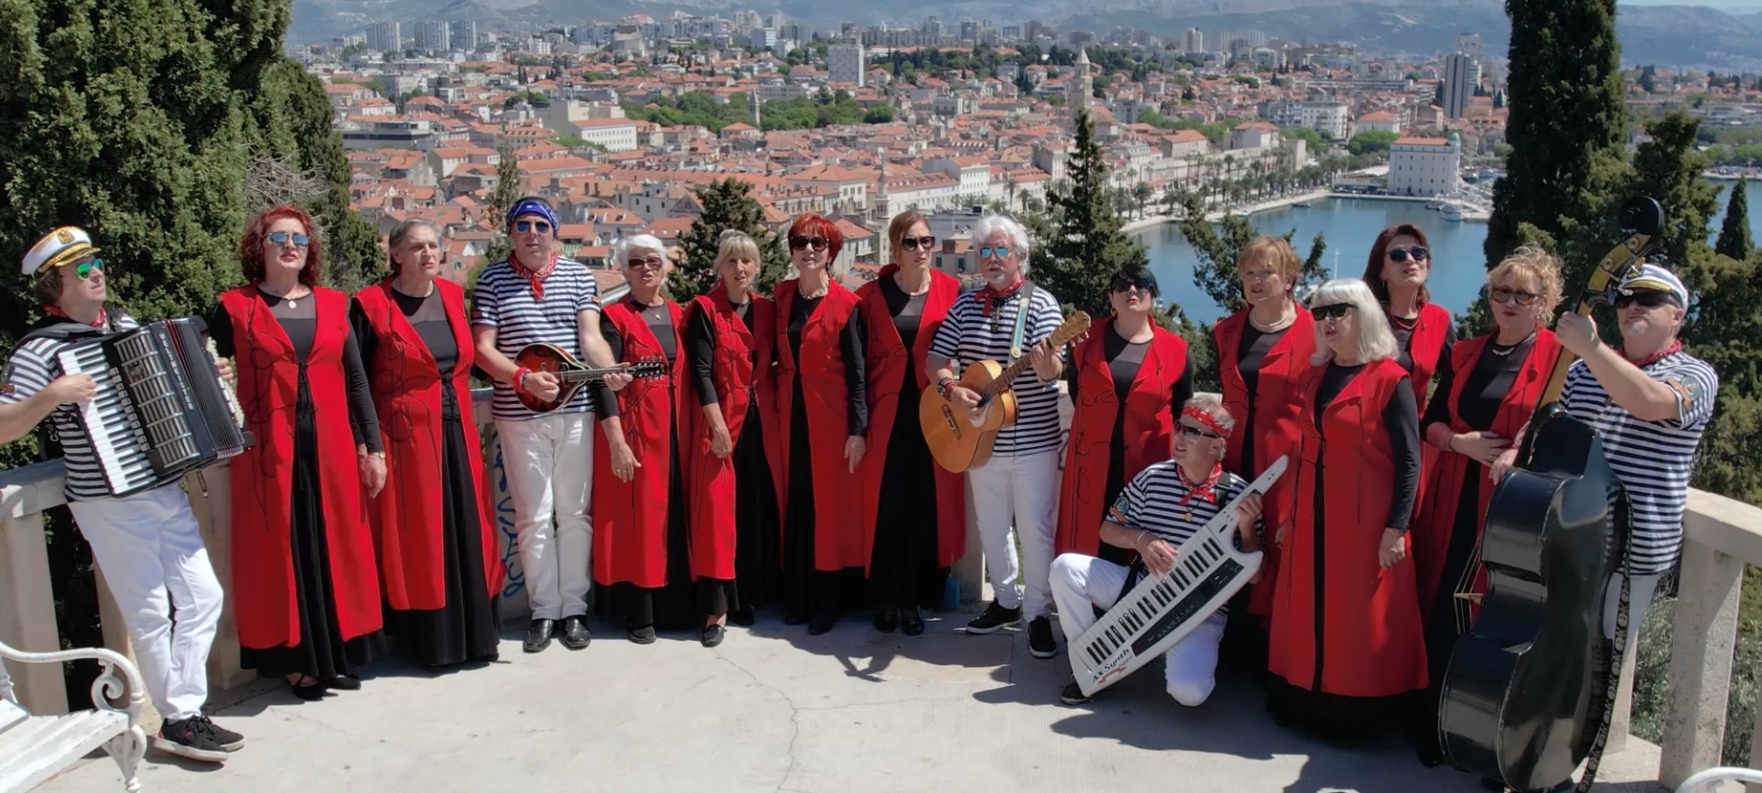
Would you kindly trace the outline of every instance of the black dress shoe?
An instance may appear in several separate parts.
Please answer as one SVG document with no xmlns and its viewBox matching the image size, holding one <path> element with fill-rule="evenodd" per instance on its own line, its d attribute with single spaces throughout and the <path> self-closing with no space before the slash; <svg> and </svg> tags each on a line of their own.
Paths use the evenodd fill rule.
<svg viewBox="0 0 1762 793">
<path fill-rule="evenodd" d="M 352 675 L 343 675 L 337 677 L 326 679 L 322 684 L 331 690 L 348 691 L 360 690 L 362 684 L 359 678 Z"/>
<path fill-rule="evenodd" d="M 306 701 L 320 701 L 326 696 L 327 688 L 322 683 L 315 682 L 303 685 L 295 683 L 290 683 L 290 690 L 297 698 Z"/>
<path fill-rule="evenodd" d="M 591 634 L 584 616 L 572 616 L 564 618 L 561 629 L 562 636 L 561 643 L 567 648 L 573 650 L 579 650 L 587 647 L 591 641 Z"/>
<path fill-rule="evenodd" d="M 808 633 L 812 635 L 821 635 L 831 631 L 837 620 L 837 614 L 830 611 L 820 611 L 815 613 L 809 624 Z"/>
<path fill-rule="evenodd" d="M 875 629 L 883 633 L 892 633 L 899 628 L 899 610 L 891 606 L 885 606 L 878 610 L 873 624 Z"/>
<path fill-rule="evenodd" d="M 899 619 L 902 632 L 909 636 L 919 636 L 925 631 L 925 624 L 917 607 L 909 606 L 901 610 Z"/>
<path fill-rule="evenodd" d="M 657 634 L 655 628 L 652 624 L 643 626 L 630 626 L 627 631 L 628 639 L 634 643 L 645 645 L 655 643 Z"/>
<path fill-rule="evenodd" d="M 707 648 L 712 648 L 720 645 L 725 637 L 725 630 L 723 626 L 719 624 L 712 624 L 703 629 L 701 641 L 702 645 Z"/>
<path fill-rule="evenodd" d="M 530 624 L 526 637 L 523 643 L 523 650 L 528 653 L 534 653 L 541 652 L 549 646 L 556 629 L 556 621 L 549 619 L 533 619 Z"/>
</svg>

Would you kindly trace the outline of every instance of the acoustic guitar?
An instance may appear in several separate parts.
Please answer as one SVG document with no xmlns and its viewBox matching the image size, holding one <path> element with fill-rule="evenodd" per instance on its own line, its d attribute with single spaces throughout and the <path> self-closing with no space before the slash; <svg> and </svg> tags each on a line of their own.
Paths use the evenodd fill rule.
<svg viewBox="0 0 1762 793">
<path fill-rule="evenodd" d="M 977 391 L 981 397 L 978 407 L 971 411 L 941 396 L 935 384 L 928 386 L 920 399 L 920 423 L 934 460 L 946 470 L 957 473 L 983 465 L 991 455 L 997 432 L 1003 427 L 1013 425 L 1017 416 L 1016 397 L 1010 389 L 1017 376 L 1030 366 L 1030 358 L 1025 354 L 1006 367 L 993 360 L 979 361 L 965 367 L 958 385 Z M 1091 319 L 1085 312 L 1077 312 L 1065 320 L 1049 337 L 1052 347 L 1061 347 L 1086 335 Z"/>
<path fill-rule="evenodd" d="M 663 359 L 649 358 L 612 367 L 593 368 L 587 365 L 555 345 L 543 343 L 528 344 L 516 355 L 515 364 L 535 372 L 547 372 L 556 376 L 559 383 L 559 392 L 553 400 L 541 400 L 528 392 L 515 392 L 522 404 L 535 413 L 549 413 L 568 403 L 577 391 L 588 383 L 600 382 L 609 374 L 627 374 L 639 379 L 655 379 L 668 375 L 668 367 Z"/>
</svg>

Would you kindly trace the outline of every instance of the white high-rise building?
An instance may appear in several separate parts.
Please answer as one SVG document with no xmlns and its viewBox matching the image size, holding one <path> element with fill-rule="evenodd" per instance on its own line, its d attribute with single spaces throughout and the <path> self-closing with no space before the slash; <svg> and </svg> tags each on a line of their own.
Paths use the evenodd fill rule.
<svg viewBox="0 0 1762 793">
<path fill-rule="evenodd" d="M 451 28 L 449 23 L 441 21 L 424 21 L 416 23 L 414 33 L 416 50 L 441 54 L 448 53 L 451 49 Z"/>
<path fill-rule="evenodd" d="M 1459 35 L 1457 40 L 1456 51 L 1469 56 L 1478 60 L 1483 57 L 1481 36 L 1477 34 L 1464 33 Z"/>
<path fill-rule="evenodd" d="M 368 49 L 384 52 L 401 52 L 401 24 L 396 21 L 384 21 L 369 24 L 366 29 L 366 40 Z"/>
<path fill-rule="evenodd" d="M 457 20 L 450 23 L 450 38 L 452 45 L 458 49 L 468 51 L 476 48 L 478 41 L 477 21 L 471 20 Z"/>
<path fill-rule="evenodd" d="M 1188 53 L 1193 53 L 1204 52 L 1204 35 L 1202 31 L 1196 27 L 1187 29 L 1183 34 L 1182 41 L 1182 51 Z"/>
<path fill-rule="evenodd" d="M 865 49 L 861 43 L 832 45 L 828 50 L 828 81 L 834 83 L 854 83 L 859 87 L 864 87 L 866 79 Z"/>
<path fill-rule="evenodd" d="M 1480 82 L 1480 66 L 1477 59 L 1469 55 L 1459 52 L 1446 57 L 1443 79 L 1443 90 L 1444 110 L 1447 118 L 1458 119 L 1464 115 Z"/>
</svg>

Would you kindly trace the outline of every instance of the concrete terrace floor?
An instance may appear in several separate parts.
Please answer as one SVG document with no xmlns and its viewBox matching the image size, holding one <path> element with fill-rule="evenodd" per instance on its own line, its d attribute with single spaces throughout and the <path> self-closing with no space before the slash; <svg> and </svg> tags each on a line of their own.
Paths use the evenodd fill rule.
<svg viewBox="0 0 1762 793">
<path fill-rule="evenodd" d="M 1084 707 L 1062 707 L 1055 696 L 1069 674 L 1066 659 L 1032 659 L 1023 630 L 980 637 L 960 633 L 966 615 L 928 613 L 928 631 L 916 638 L 874 632 L 866 614 L 848 617 L 830 634 L 813 638 L 768 612 L 753 629 L 732 628 L 721 648 L 701 648 L 694 634 L 664 634 L 656 645 L 634 646 L 610 623 L 596 623 L 594 645 L 577 653 L 555 645 L 535 657 L 521 653 L 516 631 L 505 634 L 501 662 L 436 676 L 400 659 L 370 667 L 363 689 L 305 704 L 271 681 L 219 695 L 218 722 L 247 735 L 250 743 L 222 768 L 178 761 L 150 751 L 140 777 L 146 791 L 274 793 L 280 791 L 814 791 L 1111 791 L 1287 793 L 1479 792 L 1478 780 L 1448 768 L 1423 769 L 1399 737 L 1363 749 L 1333 746 L 1281 729 L 1265 714 L 1253 683 L 1225 672 L 1212 699 L 1200 709 L 1184 709 L 1162 693 L 1160 665 L 1146 668 Z M 1656 792 L 1657 748 L 1631 739 L 1627 751 L 1607 758 L 1599 791 Z M 39 788 L 43 793 L 107 793 L 121 789 L 116 764 L 101 755 Z"/>
</svg>

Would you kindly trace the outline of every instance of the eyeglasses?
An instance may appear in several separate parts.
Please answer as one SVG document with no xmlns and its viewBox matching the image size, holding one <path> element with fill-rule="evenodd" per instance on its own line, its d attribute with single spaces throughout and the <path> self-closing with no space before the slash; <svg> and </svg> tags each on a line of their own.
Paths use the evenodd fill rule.
<svg viewBox="0 0 1762 793">
<path fill-rule="evenodd" d="M 1195 438 L 1200 437 L 1216 439 L 1222 438 L 1222 436 L 1201 428 L 1181 422 L 1176 425 L 1181 435 L 1190 438 Z"/>
<path fill-rule="evenodd" d="M 656 256 L 649 256 L 651 257 L 634 258 L 630 260 L 628 266 L 634 269 L 646 268 L 649 269 L 661 269 L 664 265 L 666 260 L 662 257 Z"/>
<path fill-rule="evenodd" d="M 1675 305 L 1675 298 L 1668 293 L 1653 291 L 1643 291 L 1634 293 L 1618 295 L 1614 302 L 1616 309 L 1624 309 L 1636 303 L 1642 307 L 1649 309 L 1664 305 Z"/>
<path fill-rule="evenodd" d="M 552 228 L 551 224 L 545 221 L 537 221 L 521 220 L 514 223 L 514 228 L 516 232 L 523 233 L 529 233 L 535 231 L 541 234 L 545 234 L 550 232 Z"/>
<path fill-rule="evenodd" d="M 1147 293 L 1153 294 L 1157 291 L 1154 282 L 1148 278 L 1140 276 L 1119 276 L 1113 282 L 1111 288 L 1114 293 L 1127 292 L 1134 288 L 1139 289 Z"/>
<path fill-rule="evenodd" d="M 1489 295 L 1492 301 L 1502 304 L 1514 303 L 1519 306 L 1527 307 L 1535 303 L 1540 295 L 1525 291 L 1502 287 L 1491 289 Z"/>
<path fill-rule="evenodd" d="M 1387 255 L 1390 260 L 1399 263 L 1406 262 L 1410 256 L 1416 260 L 1429 260 L 1429 250 L 1421 246 L 1414 246 L 1406 249 L 1400 248 L 1392 248 L 1387 251 Z"/>
<path fill-rule="evenodd" d="M 1324 321 L 1330 319 L 1338 319 L 1346 317 L 1355 307 L 1352 303 L 1338 303 L 1314 307 L 1310 310 L 1315 321 Z"/>
<path fill-rule="evenodd" d="M 818 251 L 827 250 L 830 241 L 826 238 L 819 236 L 807 236 L 791 235 L 788 241 L 789 247 L 793 250 L 800 250 L 808 248 Z"/>
<path fill-rule="evenodd" d="M 265 237 L 271 243 L 277 245 L 287 245 L 290 241 L 294 247 L 307 247 L 310 243 L 310 237 L 305 234 L 280 231 L 271 231 Z"/>
<path fill-rule="evenodd" d="M 105 264 L 103 260 L 94 258 L 90 261 L 78 264 L 74 268 L 75 273 L 80 280 L 87 280 L 93 271 L 97 271 L 102 272 Z"/>
<path fill-rule="evenodd" d="M 936 237 L 927 235 L 915 238 L 909 237 L 903 238 L 900 243 L 902 248 L 909 250 L 929 250 L 934 248 L 937 241 Z"/>
<path fill-rule="evenodd" d="M 990 258 L 1005 258 L 1010 255 L 1011 249 L 1007 246 L 985 246 L 978 249 L 978 255 L 981 259 Z"/>
</svg>

